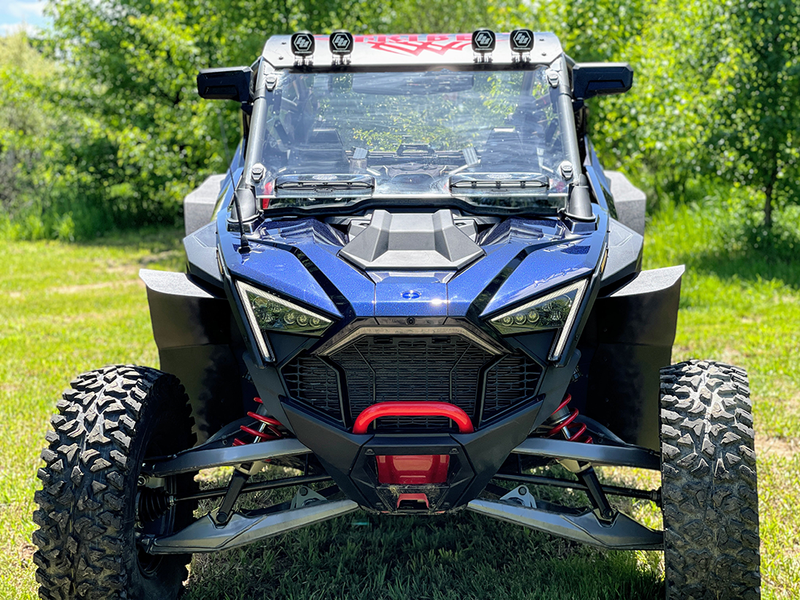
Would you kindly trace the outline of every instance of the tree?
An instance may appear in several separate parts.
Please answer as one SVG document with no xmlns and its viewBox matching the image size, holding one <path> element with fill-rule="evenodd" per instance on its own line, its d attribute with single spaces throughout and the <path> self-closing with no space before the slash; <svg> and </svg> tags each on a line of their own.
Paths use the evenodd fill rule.
<svg viewBox="0 0 800 600">
<path fill-rule="evenodd" d="M 634 38 L 625 47 L 625 56 L 620 58 L 631 63 L 636 71 L 633 89 L 625 95 L 604 99 L 601 106 L 603 118 L 606 124 L 602 130 L 596 129 L 596 144 L 624 168 L 646 183 L 656 204 L 665 198 L 681 201 L 687 199 L 687 184 L 696 179 L 708 179 L 715 176 L 716 168 L 712 157 L 715 150 L 709 142 L 716 119 L 718 96 L 714 78 L 726 51 L 717 41 L 725 27 L 725 11 L 723 5 L 693 0 L 683 0 L 679 2 L 661 1 L 650 5 L 645 23 Z"/>
<path fill-rule="evenodd" d="M 0 209 L 0 226 L 5 230 L 10 217 L 24 215 L 26 222 L 24 228 L 17 223 L 14 230 L 27 237 L 53 233 L 68 238 L 73 233 L 69 215 L 48 214 L 45 208 L 53 199 L 63 140 L 68 139 L 75 120 L 74 115 L 67 115 L 54 99 L 58 92 L 63 71 L 59 65 L 47 60 L 37 40 L 33 40 L 23 31 L 0 39 Z"/>
<path fill-rule="evenodd" d="M 462 28 L 485 11 L 483 0 L 462 2 L 458 7 L 431 7 L 418 0 L 396 0 L 383 3 L 371 3 L 355 0 L 110 0 L 99 3 L 94 0 L 50 0 L 49 11 L 54 20 L 56 54 L 69 71 L 70 83 L 58 99 L 65 110 L 80 113 L 82 125 L 63 158 L 71 178 L 71 186 L 61 186 L 66 201 L 70 191 L 81 200 L 81 217 L 89 230 L 174 221 L 179 215 L 181 197 L 210 173 L 223 171 L 231 149 L 221 146 L 220 119 L 225 125 L 228 140 L 235 145 L 241 114 L 236 105 L 201 101 L 194 90 L 197 70 L 207 67 L 249 64 L 257 57 L 268 35 L 304 29 L 322 33 L 343 27 L 355 32 L 406 29 L 410 22 L 433 28 Z"/>
<path fill-rule="evenodd" d="M 717 149 L 719 174 L 763 193 L 764 226 L 768 229 L 772 226 L 774 205 L 797 201 L 800 190 L 800 158 L 797 146 L 800 142 L 800 20 L 800 5 L 794 0 L 752 0 L 746 3 L 730 3 L 725 42 L 728 54 L 722 64 L 715 82 L 719 89 L 719 121 L 712 141 Z"/>
</svg>

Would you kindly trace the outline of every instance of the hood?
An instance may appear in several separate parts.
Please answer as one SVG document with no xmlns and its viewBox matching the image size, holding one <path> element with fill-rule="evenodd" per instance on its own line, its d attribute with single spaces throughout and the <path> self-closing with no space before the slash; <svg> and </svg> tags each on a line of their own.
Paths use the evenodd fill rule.
<svg viewBox="0 0 800 600">
<path fill-rule="evenodd" d="M 232 275 L 289 297 L 336 317 L 442 317 L 487 316 L 593 272 L 598 264 L 607 229 L 601 210 L 599 223 L 584 232 L 572 231 L 561 218 L 510 218 L 461 216 L 448 209 L 423 213 L 405 213 L 377 210 L 367 216 L 326 219 L 307 218 L 265 221 L 256 229 L 249 255 L 238 254 L 238 237 L 226 232 L 220 236 L 220 251 Z"/>
</svg>

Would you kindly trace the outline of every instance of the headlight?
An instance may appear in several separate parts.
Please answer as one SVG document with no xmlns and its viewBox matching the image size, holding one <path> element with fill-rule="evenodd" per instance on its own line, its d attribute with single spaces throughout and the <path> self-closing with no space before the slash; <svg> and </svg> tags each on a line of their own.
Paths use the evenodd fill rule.
<svg viewBox="0 0 800 600">
<path fill-rule="evenodd" d="M 251 327 L 255 333 L 260 350 L 265 358 L 273 359 L 266 343 L 266 335 L 268 331 L 297 334 L 312 336 L 321 336 L 328 327 L 332 324 L 331 320 L 307 310 L 260 289 L 238 280 L 236 284 Z"/>
<path fill-rule="evenodd" d="M 554 361 L 559 359 L 563 351 L 587 285 L 587 280 L 581 280 L 538 298 L 522 306 L 493 318 L 488 322 L 502 335 L 521 334 L 554 329 L 560 329 L 561 331 L 551 351 L 549 359 Z"/>
</svg>

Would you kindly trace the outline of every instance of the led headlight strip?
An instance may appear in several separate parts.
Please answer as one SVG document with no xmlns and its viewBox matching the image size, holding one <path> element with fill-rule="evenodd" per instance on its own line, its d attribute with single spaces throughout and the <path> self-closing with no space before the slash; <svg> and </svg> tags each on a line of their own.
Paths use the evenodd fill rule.
<svg viewBox="0 0 800 600">
<path fill-rule="evenodd" d="M 532 301 L 522 306 L 493 318 L 488 322 L 502 335 L 511 335 L 528 333 L 559 328 L 560 332 L 551 350 L 549 359 L 553 361 L 559 360 L 577 315 L 588 281 L 584 279 L 573 283 Z"/>
<path fill-rule="evenodd" d="M 263 356 L 270 361 L 274 359 L 266 343 L 267 332 L 288 333 L 319 337 L 332 324 L 331 320 L 294 304 L 244 282 L 236 280 L 236 285 L 247 315 L 249 323 L 254 333 Z"/>
</svg>

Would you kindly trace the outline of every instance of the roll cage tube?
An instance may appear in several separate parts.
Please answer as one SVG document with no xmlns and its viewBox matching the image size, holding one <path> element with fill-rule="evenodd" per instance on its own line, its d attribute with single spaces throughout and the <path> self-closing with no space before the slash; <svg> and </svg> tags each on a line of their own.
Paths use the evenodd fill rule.
<svg viewBox="0 0 800 600">
<path fill-rule="evenodd" d="M 263 139 L 267 125 L 266 121 L 267 99 L 267 84 L 270 76 L 275 77 L 275 72 L 272 66 L 265 60 L 261 60 L 256 76 L 256 82 L 254 91 L 253 110 L 250 129 L 248 139 Z M 248 225 L 259 215 L 255 193 L 255 186 L 252 177 L 252 169 L 257 157 L 250 144 L 247 144 L 243 174 L 237 185 L 237 190 L 242 222 Z"/>
<path fill-rule="evenodd" d="M 563 126 L 562 135 L 564 150 L 573 172 L 567 211 L 568 216 L 581 220 L 593 220 L 588 190 L 582 186 L 581 163 L 574 114 L 572 108 L 572 99 L 566 56 L 562 54 L 548 66 L 558 74 L 558 105 L 559 119 Z M 251 125 L 248 139 L 264 139 L 267 125 L 266 119 L 267 103 L 270 82 L 275 78 L 276 71 L 268 61 L 264 60 L 259 64 L 255 79 Z M 258 154 L 252 146 L 247 144 L 243 176 L 239 180 L 237 190 L 242 220 L 245 225 L 245 231 L 251 231 L 253 221 L 257 218 L 259 209 L 255 191 L 255 183 L 252 178 L 252 169 L 258 159 Z M 231 214 L 231 220 L 236 220 L 237 215 Z M 532 62 L 530 66 L 543 66 Z M 414 70 L 413 65 L 409 65 L 409 70 Z M 381 67 L 379 71 L 384 71 L 387 67 Z"/>
<path fill-rule="evenodd" d="M 563 129 L 562 133 L 566 148 L 566 152 L 572 165 L 573 172 L 571 188 L 568 203 L 568 216 L 583 221 L 590 221 L 594 220 L 588 186 L 583 175 L 573 105 L 572 91 L 570 84 L 566 56 L 563 54 L 552 64 L 559 73 L 559 83 L 558 96 L 560 116 L 563 123 Z"/>
</svg>

